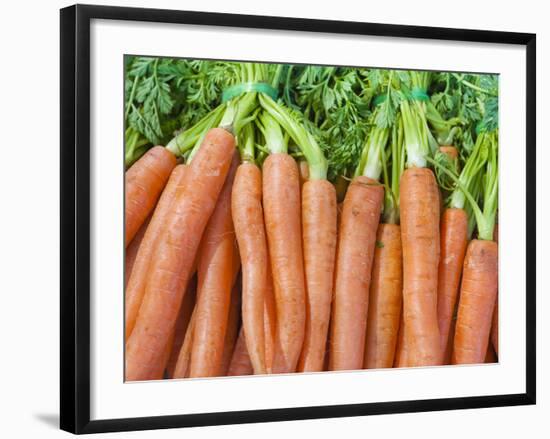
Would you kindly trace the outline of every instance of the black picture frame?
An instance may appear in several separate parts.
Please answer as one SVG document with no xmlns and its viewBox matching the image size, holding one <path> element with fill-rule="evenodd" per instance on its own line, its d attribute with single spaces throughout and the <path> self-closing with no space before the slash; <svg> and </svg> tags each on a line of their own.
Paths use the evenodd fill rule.
<svg viewBox="0 0 550 439">
<path fill-rule="evenodd" d="M 60 428 L 77 434 L 152 429 L 339 417 L 535 404 L 536 398 L 536 280 L 536 34 L 352 22 L 167 10 L 100 6 L 76 5 L 61 9 L 60 30 L 61 111 L 60 115 L 61 147 L 60 157 L 61 173 L 61 240 L 60 305 L 61 309 L 60 380 Z M 249 28 L 413 38 L 522 45 L 526 47 L 526 143 L 527 147 L 526 244 L 526 393 L 514 394 L 407 401 L 275 409 L 217 413 L 188 414 L 120 419 L 90 420 L 90 142 L 90 23 L 91 19 L 121 20 Z"/>
</svg>

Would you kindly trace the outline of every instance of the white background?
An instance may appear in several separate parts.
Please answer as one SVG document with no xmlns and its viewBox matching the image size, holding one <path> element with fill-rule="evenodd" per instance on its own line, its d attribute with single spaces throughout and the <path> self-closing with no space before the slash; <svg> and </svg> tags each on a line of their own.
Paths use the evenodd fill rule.
<svg viewBox="0 0 550 439">
<path fill-rule="evenodd" d="M 2 146 L 0 181 L 2 207 L 0 241 L 2 307 L 0 313 L 1 354 L 0 373 L 4 381 L 0 392 L 1 430 L 6 437 L 57 437 L 65 434 L 57 431 L 58 393 L 58 328 L 59 243 L 58 225 L 59 199 L 58 106 L 59 100 L 58 9 L 69 3 L 60 1 L 40 2 L 26 1 L 3 6 L 1 17 L 2 62 L 0 67 Z M 549 116 L 541 104 L 550 98 L 543 76 L 548 76 L 547 61 L 543 55 L 550 39 L 543 2 L 523 1 L 520 8 L 502 5 L 497 2 L 463 1 L 447 6 L 440 2 L 402 1 L 364 3 L 350 0 L 310 6 L 311 2 L 280 1 L 269 3 L 233 0 L 229 2 L 206 0 L 196 3 L 169 1 L 105 1 L 101 4 L 158 7 L 379 22 L 533 32 L 538 33 L 538 123 L 540 128 Z M 121 434 L 112 437 L 187 437 L 194 438 L 237 437 L 241 438 L 295 436 L 340 437 L 442 437 L 517 437 L 531 431 L 531 437 L 544 437 L 543 431 L 548 429 L 548 420 L 544 416 L 550 408 L 548 379 L 540 372 L 538 378 L 539 404 L 534 407 L 521 407 L 309 421 Z M 549 180 L 544 178 L 544 163 L 550 159 L 550 153 L 541 147 L 548 141 L 539 127 L 538 152 L 538 224 L 548 222 L 548 209 L 543 203 Z M 548 326 L 542 318 L 547 303 L 542 296 L 550 285 L 539 275 L 538 286 L 538 321 L 539 372 L 544 369 L 548 354 L 541 348 L 547 342 Z M 550 245 L 548 233 L 539 227 L 538 271 L 542 274 L 548 265 L 548 256 L 543 255 L 544 244 Z"/>
</svg>

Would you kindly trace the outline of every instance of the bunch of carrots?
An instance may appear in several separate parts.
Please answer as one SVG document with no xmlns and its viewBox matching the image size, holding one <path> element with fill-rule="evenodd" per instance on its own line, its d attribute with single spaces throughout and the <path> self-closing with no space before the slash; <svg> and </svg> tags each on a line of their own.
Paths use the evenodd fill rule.
<svg viewBox="0 0 550 439">
<path fill-rule="evenodd" d="M 164 146 L 149 147 L 126 171 L 125 211 L 125 377 L 128 381 L 438 365 L 495 362 L 498 354 L 498 250 L 496 228 L 498 200 L 498 130 L 493 88 L 460 75 L 438 77 L 435 73 L 299 67 L 272 64 L 227 62 L 223 95 L 202 118 L 179 132 Z M 440 104 L 442 99 L 461 95 L 453 110 Z M 332 89 L 333 101 L 323 97 Z"/>
</svg>

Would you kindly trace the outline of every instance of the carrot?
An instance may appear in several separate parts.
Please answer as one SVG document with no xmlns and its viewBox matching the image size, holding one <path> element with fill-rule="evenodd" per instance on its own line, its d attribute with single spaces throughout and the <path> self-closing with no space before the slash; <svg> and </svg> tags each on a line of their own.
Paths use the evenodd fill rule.
<svg viewBox="0 0 550 439">
<path fill-rule="evenodd" d="M 155 205 L 168 179 L 171 172 L 176 165 L 176 156 L 167 149 L 161 146 L 155 146 L 148 151 L 135 163 L 126 171 L 125 178 L 125 247 L 129 244 Z"/>
<path fill-rule="evenodd" d="M 163 348 L 177 318 L 177 312 L 181 303 L 203 232 L 212 213 L 229 169 L 235 146 L 234 137 L 223 129 L 215 128 L 208 132 L 184 176 L 181 188 L 177 191 L 173 209 L 166 219 L 164 227 L 153 252 L 145 293 L 135 326 L 126 344 L 126 380 L 139 380 L 148 379 L 160 365 Z"/>
<path fill-rule="evenodd" d="M 401 313 L 400 325 L 399 328 L 393 367 L 408 367 L 408 355 L 407 338 L 405 333 L 406 331 L 404 323 L 403 313 Z"/>
<path fill-rule="evenodd" d="M 490 338 L 491 336 L 491 342 L 496 354 L 498 355 L 499 346 L 498 341 L 498 323 L 499 319 L 498 294 L 498 290 L 497 293 L 497 298 L 495 303 L 495 307 L 492 318 L 491 333 Z"/>
<path fill-rule="evenodd" d="M 244 328 L 241 328 L 233 353 L 229 367 L 227 375 L 230 376 L 240 376 L 249 375 L 253 374 L 253 367 L 247 350 L 245 337 Z"/>
<path fill-rule="evenodd" d="M 336 215 L 335 191 L 327 180 L 328 162 L 313 136 L 297 121 L 285 107 L 260 94 L 259 100 L 265 112 L 260 115 L 261 126 L 270 154 L 263 164 L 264 180 L 264 198 L 265 220 L 277 308 L 277 335 L 273 372 L 291 372 L 296 370 L 306 332 L 306 286 L 309 290 L 310 320 L 310 329 L 319 330 L 319 335 L 309 331 L 304 365 L 308 369 L 322 366 L 308 363 L 310 354 L 316 359 L 326 336 L 326 325 L 328 320 L 327 297 L 330 293 L 332 278 L 324 270 L 331 270 L 334 258 Z M 304 244 L 305 256 L 302 251 L 302 242 L 300 206 L 300 177 L 295 161 L 286 154 L 286 142 L 280 127 L 284 128 L 288 135 L 300 149 L 307 162 L 307 174 L 308 182 L 304 183 Z M 313 235 L 326 232 L 329 236 Z M 306 285 L 306 273 L 310 278 Z"/>
<path fill-rule="evenodd" d="M 238 155 L 235 151 L 230 169 L 218 199 L 216 207 L 206 228 L 200 250 L 198 261 L 198 271 L 199 293 L 197 299 L 195 324 L 191 356 L 190 371 L 190 377 L 206 377 L 219 375 L 221 367 L 223 351 L 228 319 L 235 264 L 233 260 L 235 235 L 231 212 L 231 205 L 232 189 L 238 164 Z"/>
<path fill-rule="evenodd" d="M 274 356 L 277 336 L 277 327 L 276 312 L 277 312 L 273 286 L 273 280 L 271 272 L 271 266 L 268 254 L 268 264 L 266 272 L 267 277 L 266 280 L 265 299 L 264 304 L 264 322 L 265 344 L 265 352 L 266 370 L 268 374 L 272 374 Z"/>
<path fill-rule="evenodd" d="M 174 339 L 172 345 L 169 359 L 166 367 L 167 377 L 169 378 L 173 378 L 177 361 L 191 318 L 195 304 L 197 284 L 196 276 L 194 276 L 189 283 L 186 294 L 184 296 L 174 330 Z"/>
<path fill-rule="evenodd" d="M 437 313 L 437 273 L 440 249 L 438 188 L 432 171 L 426 168 L 409 168 L 403 174 L 401 181 L 401 224 L 403 251 L 404 279 L 404 317 L 407 335 L 408 357 L 410 366 L 436 365 L 441 363 L 442 359 Z"/>
<path fill-rule="evenodd" d="M 449 175 L 457 184 L 458 188 L 453 192 L 452 205 L 459 198 L 467 200 L 478 230 L 478 239 L 470 241 L 467 247 L 463 269 L 451 362 L 457 364 L 483 363 L 486 355 L 489 341 L 492 319 L 496 301 L 498 282 L 498 244 L 492 240 L 498 201 L 498 161 L 497 157 L 498 141 L 498 131 L 481 131 L 478 136 L 471 153 L 459 178 Z M 479 202 L 483 203 L 481 208 Z"/>
<path fill-rule="evenodd" d="M 401 235 L 400 226 L 393 224 L 379 224 L 377 235 L 377 246 L 375 250 L 370 291 L 364 361 L 364 368 L 389 368 L 393 365 L 398 335 L 402 303 L 402 260 Z"/>
<path fill-rule="evenodd" d="M 344 202 L 340 225 L 335 272 L 335 288 L 332 308 L 330 370 L 341 370 L 359 369 L 363 368 L 365 338 L 368 310 L 368 295 L 371 279 L 371 273 L 376 237 L 376 231 L 379 222 L 384 193 L 383 186 L 368 177 L 358 176 L 349 185 Z"/>
<path fill-rule="evenodd" d="M 490 342 L 488 345 L 488 346 L 484 362 L 487 363 L 494 363 L 498 362 L 498 359 L 495 351 Z"/>
<path fill-rule="evenodd" d="M 125 291 L 125 339 L 127 340 L 131 333 L 135 325 L 139 310 L 144 296 L 155 244 L 156 244 L 165 226 L 167 218 L 170 214 L 177 191 L 183 189 L 181 187 L 188 165 L 178 165 L 172 172 L 164 190 L 154 211 L 152 216 L 150 225 L 145 233 L 144 237 L 136 256 L 136 260 Z"/>
<path fill-rule="evenodd" d="M 232 215 L 242 263 L 242 314 L 243 328 L 247 335 L 246 340 L 248 350 L 255 374 L 266 374 L 265 349 L 264 318 L 264 301 L 267 278 L 267 246 L 262 205 L 262 177 L 260 169 L 254 164 L 245 162 L 239 166 L 234 182 L 231 201 Z"/>
<path fill-rule="evenodd" d="M 196 308 L 194 308 L 189 321 L 184 338 L 183 342 L 181 346 L 178 354 L 177 359 L 172 376 L 172 378 L 185 378 L 189 377 L 189 367 L 191 359 L 191 352 L 193 340 L 195 323 L 196 317 Z"/>
<path fill-rule="evenodd" d="M 499 310 L 498 303 L 498 290 L 497 292 L 497 298 L 492 318 L 491 335 L 491 342 L 497 356 L 498 354 L 498 348 L 499 350 L 498 341 L 498 328 L 499 316 L 498 318 L 499 313 L 498 308 Z M 493 236 L 493 240 L 498 244 L 498 224 L 495 224 Z"/>
<path fill-rule="evenodd" d="M 172 351 L 172 347 L 174 342 L 175 334 L 173 330 L 171 334 L 170 334 L 164 347 L 161 363 L 162 365 L 166 366 L 168 362 Z M 149 379 L 153 380 L 161 380 L 165 378 L 165 368 L 159 368 L 155 375 L 154 375 Z"/>
<path fill-rule="evenodd" d="M 240 320 L 241 294 L 241 281 L 237 280 L 233 286 L 231 295 L 231 299 L 228 320 L 223 352 L 220 372 L 220 376 L 225 376 L 227 373 L 234 349 L 238 336 Z"/>
<path fill-rule="evenodd" d="M 438 281 L 437 304 L 438 323 L 440 335 L 440 348 L 444 352 L 448 344 L 451 322 L 456 305 L 462 269 L 468 238 L 468 220 L 467 215 L 464 209 L 456 208 L 447 208 L 444 211 L 441 221 L 441 254 L 438 271 Z"/>
<path fill-rule="evenodd" d="M 491 327 L 492 317 L 496 301 L 498 276 L 498 245 L 493 241 L 479 240 L 471 240 L 466 252 L 454 343 L 453 356 L 453 364 L 460 364 L 483 363 L 488 346 Z"/>
<path fill-rule="evenodd" d="M 306 327 L 304 343 L 298 365 L 297 370 L 307 372 L 322 371 L 325 353 L 327 335 L 330 318 L 336 245 L 337 221 L 336 192 L 334 186 L 326 180 L 310 180 L 303 184 L 302 193 L 302 215 L 303 245 L 306 281 Z"/>
<path fill-rule="evenodd" d="M 299 180 L 298 168 L 293 158 L 286 154 L 276 153 L 268 156 L 263 165 L 263 191 L 265 224 L 272 271 L 277 312 L 277 350 L 274 357 L 273 372 L 278 373 L 294 372 L 300 355 L 305 331 L 305 286 L 302 249 Z"/>
<path fill-rule="evenodd" d="M 449 145 L 445 146 L 440 146 L 439 149 L 440 152 L 447 155 L 449 158 L 453 160 L 458 158 L 458 151 L 456 147 Z"/>
<path fill-rule="evenodd" d="M 173 376 L 175 378 L 185 378 L 189 377 L 189 369 L 191 361 L 191 352 L 193 343 L 196 314 L 196 306 L 193 310 L 186 332 L 184 340 L 178 354 Z M 231 309 L 235 308 L 234 299 L 236 294 L 239 299 L 240 291 L 240 284 L 236 283 L 240 265 L 238 259 L 238 251 L 234 244 L 233 267 L 233 282 L 232 299 L 229 319 L 228 320 L 228 328 L 232 327 L 231 318 Z M 223 368 L 226 360 L 222 360 L 222 370 Z M 226 337 L 225 344 L 228 344 L 227 332 Z M 224 347 L 224 356 L 226 351 Z"/>
<path fill-rule="evenodd" d="M 126 288 L 134 266 L 138 252 L 140 246 L 151 219 L 151 214 L 149 216 L 140 228 L 138 232 L 127 247 L 125 254 L 125 268 L 124 272 L 125 278 L 124 287 Z"/>
<path fill-rule="evenodd" d="M 452 354 L 454 342 L 454 338 L 456 326 L 456 315 L 458 306 L 455 306 L 455 310 L 453 314 L 453 318 L 451 320 L 449 334 L 443 357 L 443 365 L 450 365 L 452 362 Z M 458 294 L 457 301 L 460 299 Z"/>
</svg>

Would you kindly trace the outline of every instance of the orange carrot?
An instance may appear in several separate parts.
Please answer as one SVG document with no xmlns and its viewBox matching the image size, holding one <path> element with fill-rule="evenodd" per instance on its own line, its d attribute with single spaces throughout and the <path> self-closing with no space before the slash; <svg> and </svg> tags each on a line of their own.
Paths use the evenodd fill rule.
<svg viewBox="0 0 550 439">
<path fill-rule="evenodd" d="M 263 191 L 265 222 L 272 270 L 277 311 L 277 347 L 274 358 L 273 372 L 278 373 L 294 372 L 300 355 L 305 331 L 305 284 L 303 262 L 301 230 L 301 217 L 299 183 L 299 173 L 296 163 L 292 157 L 283 153 L 271 153 L 263 163 Z"/>
<path fill-rule="evenodd" d="M 255 374 L 266 374 L 265 349 L 264 318 L 264 299 L 266 287 L 267 259 L 267 246 L 262 205 L 262 178 L 260 169 L 254 164 L 245 162 L 239 166 L 233 186 L 231 204 L 233 220 L 242 263 L 242 314 L 243 328 L 247 335 L 246 340 L 248 350 Z"/>
<path fill-rule="evenodd" d="M 199 149 L 185 173 L 181 188 L 177 191 L 172 210 L 166 219 L 165 225 L 156 245 L 151 260 L 145 293 L 135 326 L 126 344 L 126 380 L 147 380 L 161 366 L 163 349 L 170 334 L 174 327 L 177 315 L 194 262 L 196 254 L 203 232 L 212 213 L 228 172 L 235 148 L 235 140 L 231 134 L 221 128 L 214 128 L 207 133 Z"/>
<path fill-rule="evenodd" d="M 440 245 L 439 224 L 440 216 L 438 187 L 432 171 L 426 168 L 413 168 L 408 169 L 403 173 L 400 184 L 401 216 L 401 225 L 404 275 L 403 300 L 404 319 L 406 330 L 408 356 L 407 358 L 409 366 L 441 365 L 443 355 L 440 343 L 437 310 L 437 273 L 439 262 Z"/>
<path fill-rule="evenodd" d="M 377 246 L 375 250 L 370 291 L 364 360 L 364 368 L 389 368 L 393 365 L 399 329 L 402 304 L 402 255 L 400 226 L 393 224 L 380 224 L 377 233 Z"/>
<path fill-rule="evenodd" d="M 379 223 L 384 193 L 383 186 L 369 178 L 361 176 L 354 178 L 348 188 L 344 202 L 339 232 L 335 276 L 335 287 L 332 310 L 331 335 L 331 347 L 329 364 L 330 370 L 342 370 L 359 369 L 363 368 L 365 338 L 368 310 L 368 298 L 377 228 Z"/>
<path fill-rule="evenodd" d="M 492 317 L 496 301 L 498 276 L 498 245 L 495 241 L 472 240 L 468 246 L 465 258 L 453 351 L 453 364 L 460 364 L 483 363 L 488 346 L 491 327 Z"/>
<path fill-rule="evenodd" d="M 173 153 L 161 146 L 155 146 L 148 151 L 132 166 L 126 171 L 125 178 L 125 247 L 129 244 L 147 217 L 154 207 L 167 181 L 172 170 L 176 165 L 176 158 Z"/>
<path fill-rule="evenodd" d="M 187 329 L 183 343 L 179 351 L 173 375 L 174 378 L 185 378 L 189 377 L 189 368 L 191 360 L 191 352 L 194 334 L 194 328 L 196 317 L 196 307 L 191 316 Z M 231 309 L 235 307 L 233 301 L 235 293 L 240 296 L 240 283 L 238 285 L 236 282 L 240 266 L 238 258 L 238 251 L 235 244 L 234 247 L 234 251 L 233 260 L 234 264 L 233 269 L 233 282 L 234 286 L 232 292 L 232 302 Z M 231 314 L 231 310 L 230 309 L 230 317 L 228 320 L 228 328 L 230 324 Z M 226 346 L 228 342 L 226 332 Z M 224 363 L 222 359 L 222 369 Z M 225 347 L 224 349 L 224 356 L 225 354 Z M 238 298 L 240 302 L 240 297 L 239 296 Z"/>
<path fill-rule="evenodd" d="M 233 353 L 229 367 L 227 375 L 230 376 L 240 376 L 249 375 L 253 374 L 253 369 L 247 349 L 246 345 L 246 341 L 244 332 L 244 328 L 241 328 Z"/>
<path fill-rule="evenodd" d="M 327 180 L 319 180 L 305 181 L 302 190 L 302 216 L 303 246 L 306 282 L 306 326 L 304 343 L 297 369 L 299 371 L 322 371 L 323 367 L 330 315 L 332 296 L 334 268 L 337 239 L 337 223 L 336 192 L 333 185 Z"/>
<path fill-rule="evenodd" d="M 497 356 L 498 356 L 499 347 L 498 342 L 498 327 L 499 319 L 498 314 L 499 316 L 498 297 L 498 290 L 497 292 L 497 297 L 495 307 L 492 318 L 491 335 L 491 342 Z M 494 241 L 498 244 L 498 224 L 495 224 L 494 228 L 493 237 Z"/>
<path fill-rule="evenodd" d="M 151 215 L 150 214 L 128 246 L 127 246 L 125 254 L 125 271 L 124 269 L 125 278 L 124 287 L 126 288 L 134 266 L 138 252 L 140 246 L 151 219 Z"/>
<path fill-rule="evenodd" d="M 238 164 L 238 153 L 235 151 L 230 169 L 211 218 L 206 228 L 198 259 L 198 273 L 199 293 L 197 299 L 195 324 L 191 356 L 190 371 L 190 377 L 200 377 L 219 376 L 222 364 L 222 358 L 228 319 L 235 264 L 233 260 L 235 236 L 231 212 L 231 200 L 232 188 Z"/>
<path fill-rule="evenodd" d="M 458 306 L 455 306 L 455 310 L 453 314 L 453 318 L 451 320 L 450 329 L 447 344 L 444 351 L 443 360 L 442 364 L 446 365 L 450 365 L 452 362 L 452 354 L 454 342 L 454 338 L 456 326 L 456 315 Z M 460 296 L 458 294 L 457 301 L 458 302 Z"/>
<path fill-rule="evenodd" d="M 237 280 L 232 289 L 230 307 L 223 353 L 222 358 L 222 365 L 220 369 L 220 376 L 226 376 L 227 374 L 234 349 L 238 336 L 240 320 L 241 296 L 241 281 Z"/>
<path fill-rule="evenodd" d="M 163 365 L 167 365 L 170 356 L 172 351 L 172 348 L 175 336 L 174 331 L 172 331 L 167 340 L 167 342 L 164 348 L 161 362 Z M 162 370 L 159 368 L 155 375 L 154 375 L 149 379 L 154 380 L 161 380 L 165 378 L 165 369 L 163 368 Z"/>
<path fill-rule="evenodd" d="M 166 219 L 170 214 L 177 191 L 182 189 L 181 186 L 187 169 L 187 165 L 178 165 L 173 171 L 154 211 L 150 225 L 145 233 L 144 237 L 136 256 L 136 260 L 125 291 L 125 339 L 127 340 L 133 330 L 145 292 L 154 247 L 158 240 L 166 224 Z"/>
<path fill-rule="evenodd" d="M 272 372 L 276 341 L 277 337 L 276 305 L 273 287 L 273 280 L 271 272 L 271 266 L 268 253 L 268 264 L 266 274 L 267 274 L 266 283 L 264 307 L 264 320 L 265 346 L 266 370 L 270 375 Z"/>
<path fill-rule="evenodd" d="M 185 334 L 183 342 L 179 351 L 176 363 L 172 377 L 175 378 L 185 378 L 189 377 L 189 367 L 191 359 L 191 352 L 193 340 L 195 322 L 196 318 L 196 308 L 194 308 Z"/>
<path fill-rule="evenodd" d="M 456 306 L 464 258 L 468 237 L 468 220 L 466 212 L 462 209 L 454 208 L 449 208 L 444 211 L 441 221 L 441 253 L 438 271 L 438 290 L 437 297 L 438 323 L 440 335 L 440 346 L 443 353 L 446 349 L 448 344 L 451 322 Z"/>
<path fill-rule="evenodd" d="M 404 326 L 403 311 L 401 314 L 400 325 L 399 329 L 397 342 L 395 355 L 393 367 L 399 368 L 400 367 L 408 367 L 408 349 L 406 343 L 407 341 L 405 325 Z"/>
<path fill-rule="evenodd" d="M 450 159 L 457 159 L 458 157 L 458 151 L 456 147 L 452 146 L 448 145 L 450 146 L 440 146 L 439 149 L 440 152 L 447 155 Z"/>
<path fill-rule="evenodd" d="M 492 318 L 491 333 L 490 338 L 491 336 L 491 342 L 494 349 L 497 355 L 498 355 L 499 344 L 498 343 L 498 322 L 499 318 L 498 295 L 498 290 L 497 292 L 497 297 L 495 305 L 495 307 Z"/>
<path fill-rule="evenodd" d="M 189 283 L 187 290 L 182 302 L 174 331 L 174 338 L 169 359 L 166 368 L 168 379 L 173 377 L 177 361 L 191 318 L 195 304 L 197 283 L 196 277 L 193 277 Z"/>
</svg>

